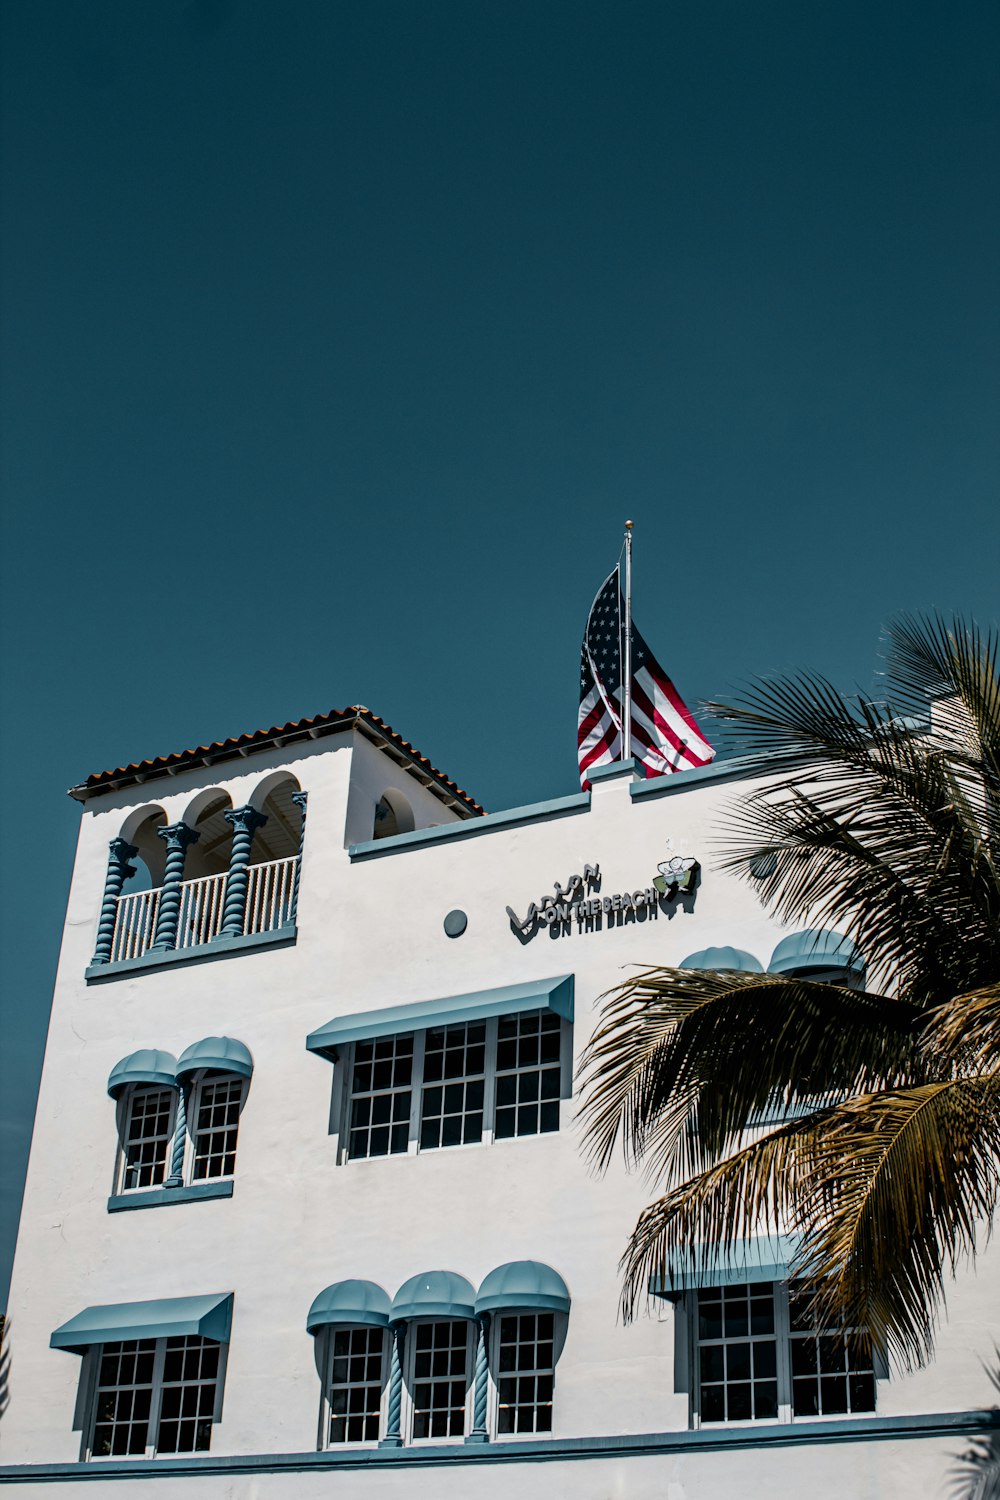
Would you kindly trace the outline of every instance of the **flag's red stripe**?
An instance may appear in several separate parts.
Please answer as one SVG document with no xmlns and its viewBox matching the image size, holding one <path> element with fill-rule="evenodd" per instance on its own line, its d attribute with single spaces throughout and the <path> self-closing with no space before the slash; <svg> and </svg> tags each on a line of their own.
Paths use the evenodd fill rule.
<svg viewBox="0 0 1000 1500">
<path fill-rule="evenodd" d="M 639 678 L 633 678 L 633 701 L 650 722 L 677 751 L 694 765 L 700 765 L 708 763 L 696 749 L 682 739 L 655 706 L 639 683 Z M 706 743 L 688 714 L 684 721 L 690 724 L 700 743 Z"/>
</svg>

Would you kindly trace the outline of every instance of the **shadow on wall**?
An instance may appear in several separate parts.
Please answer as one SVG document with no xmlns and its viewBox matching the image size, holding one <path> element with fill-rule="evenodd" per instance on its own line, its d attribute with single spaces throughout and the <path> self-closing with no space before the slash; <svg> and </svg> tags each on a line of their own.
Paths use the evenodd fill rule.
<svg viewBox="0 0 1000 1500">
<path fill-rule="evenodd" d="M 10 1318 L 0 1315 L 0 1419 L 1 1421 L 9 1403 L 9 1385 L 10 1351 L 9 1344 Z"/>
<path fill-rule="evenodd" d="M 968 1449 L 956 1459 L 950 1491 L 955 1500 L 1000 1500 L 1000 1409 L 995 1404 L 992 1411 L 998 1424 L 997 1430 L 974 1438 Z M 995 1390 L 1000 1394 L 1000 1348 L 995 1347 L 996 1367 L 986 1372 Z"/>
</svg>

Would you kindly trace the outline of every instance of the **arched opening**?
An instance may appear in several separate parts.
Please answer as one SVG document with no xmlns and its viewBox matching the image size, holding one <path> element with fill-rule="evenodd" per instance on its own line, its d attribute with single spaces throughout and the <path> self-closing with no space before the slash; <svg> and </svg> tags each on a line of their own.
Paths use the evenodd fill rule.
<svg viewBox="0 0 1000 1500">
<path fill-rule="evenodd" d="M 199 839 L 188 848 L 184 868 L 185 881 L 226 873 L 229 867 L 232 839 L 232 828 L 224 814 L 232 808 L 230 795 L 218 788 L 211 788 L 199 793 L 188 806 L 181 821 L 198 833 Z"/>
<path fill-rule="evenodd" d="M 413 831 L 415 824 L 414 814 L 407 798 L 395 788 L 389 788 L 384 791 L 375 808 L 373 838 L 377 840 Z"/>
<path fill-rule="evenodd" d="M 288 772 L 277 771 L 265 778 L 254 790 L 250 804 L 267 820 L 255 829 L 249 861 L 244 923 L 246 934 L 277 930 L 294 922 L 299 857 L 302 843 L 303 819 L 302 795 L 296 778 Z"/>
<path fill-rule="evenodd" d="M 122 887 L 122 895 L 129 895 L 156 887 L 162 884 L 166 850 L 163 841 L 157 836 L 156 829 L 166 824 L 166 815 L 160 806 L 148 806 L 137 810 L 126 820 L 118 836 L 138 850 L 137 854 L 130 857 L 129 863 L 135 869 L 135 874 L 127 878 Z"/>
<path fill-rule="evenodd" d="M 175 946 L 179 949 L 200 946 L 216 937 L 222 927 L 227 873 L 229 868 L 233 829 L 225 816 L 232 806 L 230 795 L 215 787 L 199 793 L 188 806 L 181 821 L 198 834 L 197 841 L 187 847 Z"/>
<path fill-rule="evenodd" d="M 288 772 L 275 772 L 258 784 L 250 800 L 251 805 L 267 818 L 267 822 L 254 833 L 250 864 L 259 864 L 291 858 L 300 852 L 302 825 L 302 809 L 293 798 L 300 791 L 299 782 Z"/>
</svg>

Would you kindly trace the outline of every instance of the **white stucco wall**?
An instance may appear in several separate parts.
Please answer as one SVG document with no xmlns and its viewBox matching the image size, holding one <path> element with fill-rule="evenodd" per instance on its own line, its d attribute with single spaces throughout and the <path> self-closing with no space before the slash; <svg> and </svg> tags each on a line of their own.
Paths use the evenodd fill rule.
<svg viewBox="0 0 1000 1500">
<path fill-rule="evenodd" d="M 556 1378 L 553 1438 L 684 1431 L 689 1398 L 674 1391 L 673 1314 L 668 1304 L 624 1327 L 618 1315 L 618 1258 L 649 1187 L 616 1168 L 599 1180 L 588 1171 L 568 1100 L 558 1134 L 340 1165 L 330 1119 L 333 1066 L 305 1049 L 305 1036 L 335 1016 L 571 973 L 576 979 L 575 1058 L 591 1035 L 600 997 L 634 963 L 678 963 L 692 951 L 720 943 L 746 948 L 766 964 L 781 932 L 763 913 L 749 887 L 712 867 L 713 839 L 733 785 L 707 780 L 677 794 L 631 800 L 623 779 L 595 786 L 589 810 L 462 834 L 352 862 L 344 845 L 369 838 L 376 797 L 386 784 L 404 787 L 422 826 L 449 821 L 447 809 L 366 741 L 349 734 L 250 756 L 225 778 L 192 771 L 141 788 L 174 822 L 200 788 L 219 785 L 239 807 L 269 770 L 287 767 L 310 795 L 295 947 L 241 953 L 87 984 L 110 840 L 139 801 L 131 791 L 90 802 L 84 812 L 57 979 L 11 1293 L 11 1400 L 0 1431 L 3 1464 L 76 1462 L 81 1435 L 72 1429 L 81 1360 L 47 1346 L 52 1330 L 90 1304 L 233 1291 L 235 1304 L 222 1419 L 212 1431 L 212 1456 L 307 1452 L 316 1448 L 320 1391 L 305 1314 L 320 1289 L 341 1278 L 368 1277 L 392 1293 L 414 1273 L 445 1267 L 479 1283 L 494 1266 L 521 1257 L 549 1262 L 568 1283 L 573 1305 Z M 234 1197 L 108 1214 L 116 1147 L 115 1106 L 106 1093 L 107 1074 L 122 1056 L 145 1045 L 179 1052 L 205 1035 L 222 1033 L 247 1043 L 256 1068 L 241 1123 Z M 944 1468 L 955 1445 L 936 1439 L 851 1445 L 527 1465 L 532 1493 L 688 1497 L 781 1494 L 892 1496 L 936 1491 L 904 1488 L 902 1475 Z M 984 1367 L 997 1337 L 1000 1258 L 992 1253 L 956 1285 L 937 1360 L 925 1371 L 880 1384 L 879 1414 L 958 1411 L 990 1404 Z M 656 916 L 568 936 L 544 929 L 525 943 L 513 933 L 504 907 L 519 911 L 588 863 L 601 865 L 604 894 L 648 886 L 667 852 L 693 854 L 704 866 L 697 895 Z M 157 1480 L 157 1495 L 318 1495 L 329 1477 L 299 1475 Z M 468 1494 L 470 1470 L 354 1474 L 352 1494 Z M 518 1467 L 485 1465 L 475 1471 L 475 1494 L 507 1493 Z M 455 906 L 469 914 L 466 934 L 449 940 L 441 922 Z M 139 1482 L 117 1480 L 114 1494 L 126 1500 Z"/>
</svg>

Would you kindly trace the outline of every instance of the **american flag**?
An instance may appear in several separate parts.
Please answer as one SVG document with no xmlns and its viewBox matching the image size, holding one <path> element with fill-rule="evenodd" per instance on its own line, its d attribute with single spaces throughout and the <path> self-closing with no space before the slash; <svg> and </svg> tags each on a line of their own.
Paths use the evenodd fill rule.
<svg viewBox="0 0 1000 1500">
<path fill-rule="evenodd" d="M 578 720 L 578 750 L 581 784 L 587 790 L 589 769 L 622 759 L 624 694 L 622 683 L 624 613 L 619 570 L 617 566 L 598 592 L 589 615 L 581 652 L 581 693 Z M 715 755 L 667 674 L 662 670 L 633 623 L 631 634 L 631 754 L 643 763 L 648 778 L 708 764 Z"/>
</svg>

